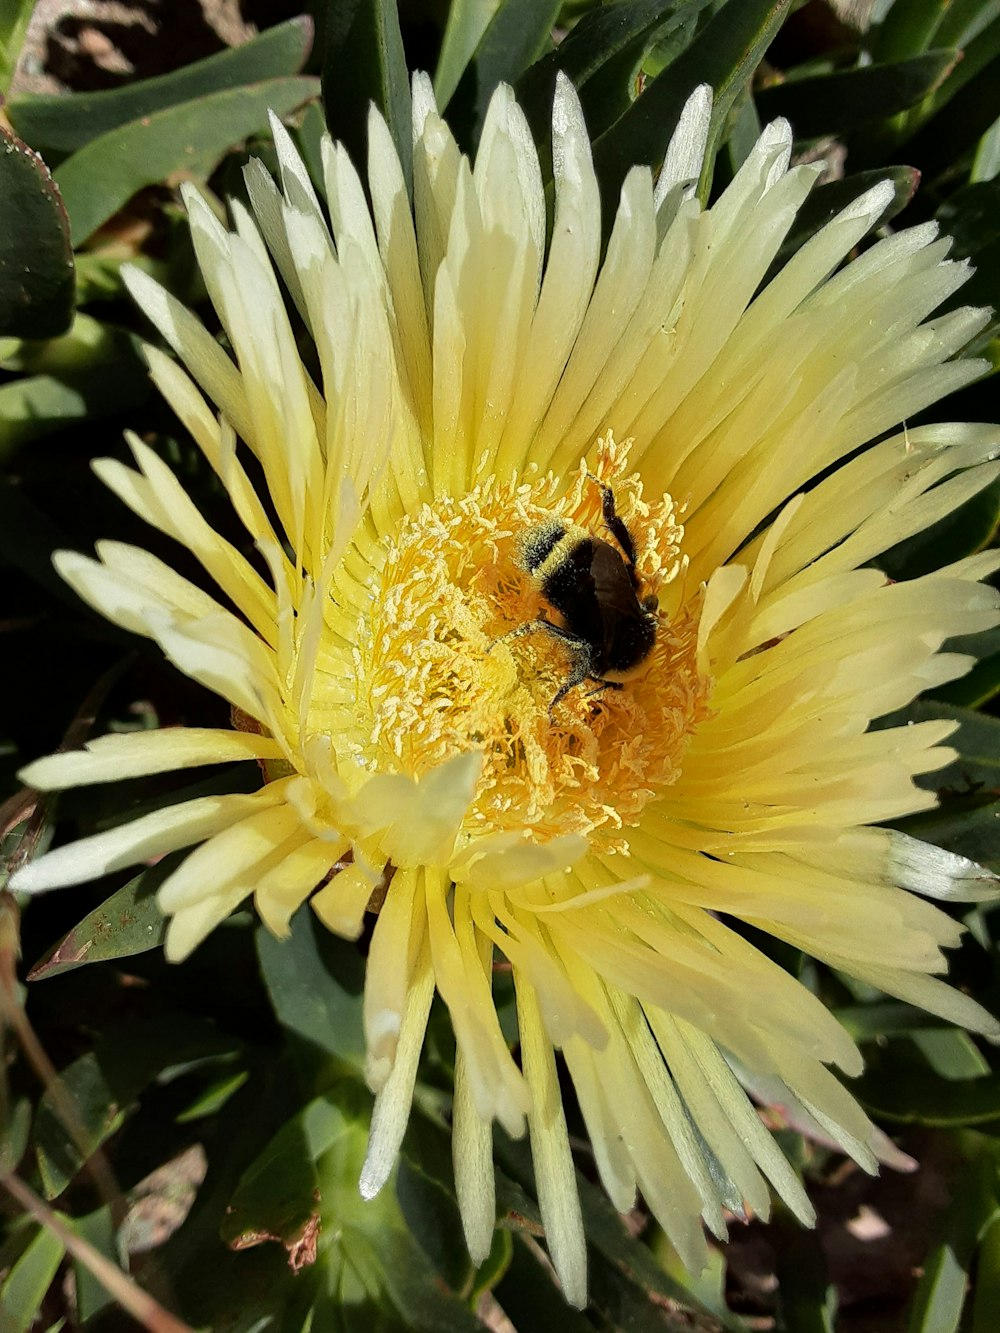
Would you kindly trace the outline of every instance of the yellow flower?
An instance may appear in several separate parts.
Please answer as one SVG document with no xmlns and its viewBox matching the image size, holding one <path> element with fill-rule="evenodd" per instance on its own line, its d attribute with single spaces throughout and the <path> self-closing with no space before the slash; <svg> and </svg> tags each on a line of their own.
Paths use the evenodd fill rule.
<svg viewBox="0 0 1000 1333">
<path fill-rule="evenodd" d="M 235 203 L 228 232 L 193 190 L 186 195 L 198 258 L 231 355 L 172 296 L 135 271 L 131 291 L 192 374 L 150 348 L 152 377 L 209 459 L 263 562 L 255 563 L 208 526 L 167 466 L 135 437 L 136 471 L 104 459 L 97 473 L 137 514 L 193 552 L 224 596 L 218 602 L 143 550 L 103 542 L 96 560 L 62 552 L 57 567 L 84 599 L 118 624 L 153 638 L 181 670 L 230 702 L 242 728 L 115 735 L 28 766 L 25 781 L 50 789 L 243 758 L 263 760 L 270 776 L 259 792 L 190 800 L 47 854 L 17 876 L 19 890 L 75 883 L 173 849 L 200 844 L 161 887 L 169 957 L 182 959 L 249 894 L 276 935 L 306 899 L 329 929 L 353 938 L 378 902 L 363 1005 L 370 1085 L 377 1095 L 361 1191 L 370 1198 L 388 1179 L 407 1120 L 429 1006 L 440 991 L 456 1030 L 455 1173 L 468 1244 L 476 1261 L 488 1253 L 494 1220 L 490 1122 L 530 1134 L 542 1216 L 568 1300 L 586 1300 L 585 1249 L 554 1051 L 562 1050 L 610 1199 L 624 1211 L 639 1189 L 691 1268 L 706 1256 L 701 1220 L 723 1236 L 725 1208 L 768 1214 L 767 1180 L 806 1223 L 812 1207 L 743 1089 L 749 1083 L 807 1117 L 869 1169 L 876 1130 L 826 1065 L 858 1074 L 859 1050 L 818 999 L 726 923 L 745 921 L 878 988 L 986 1034 L 1000 1031 L 989 1014 L 933 977 L 960 927 L 920 897 L 977 898 L 990 891 L 978 866 L 876 825 L 933 804 L 913 778 L 949 762 L 947 722 L 870 730 L 870 722 L 968 669 L 971 659 L 939 651 L 946 639 L 998 623 L 997 595 L 978 581 L 998 564 L 988 552 L 903 584 L 878 572 L 879 553 L 949 512 L 996 476 L 997 429 L 959 423 L 886 433 L 981 372 L 977 362 L 952 359 L 985 321 L 974 309 L 926 318 L 965 278 L 929 225 L 892 234 L 837 271 L 888 205 L 892 187 L 877 185 L 831 221 L 761 287 L 817 171 L 789 165 L 789 126 L 770 125 L 723 196 L 708 210 L 693 197 L 711 112 L 707 89 L 691 97 L 657 181 L 642 167 L 628 174 L 603 260 L 598 189 L 578 99 L 562 80 L 553 106 L 554 222 L 548 242 L 542 175 L 525 119 L 506 87 L 494 95 L 474 167 L 461 155 L 420 76 L 416 77 L 413 207 L 385 123 L 372 112 L 366 193 L 343 148 L 323 144 L 329 222 L 285 131 L 275 124 L 282 191 L 255 162 L 246 175 L 254 216 Z M 620 689 L 599 680 L 614 654 L 600 635 L 634 628 L 655 596 L 655 642 Z M 515 1061 L 498 1024 L 490 979 L 499 958 L 513 968 L 521 1047 Z M 560 600 L 547 577 L 584 551 L 564 604 L 576 641 L 531 623 Z M 301 362 L 278 275 L 316 345 L 316 378 Z M 612 582 L 598 594 L 586 563 L 601 542 Z M 552 703 L 579 664 L 592 676 Z"/>
</svg>

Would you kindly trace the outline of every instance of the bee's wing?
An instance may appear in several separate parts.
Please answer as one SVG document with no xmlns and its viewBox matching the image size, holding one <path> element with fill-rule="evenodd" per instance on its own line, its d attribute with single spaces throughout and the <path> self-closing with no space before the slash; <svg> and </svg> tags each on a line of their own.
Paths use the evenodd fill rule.
<svg viewBox="0 0 1000 1333">
<path fill-rule="evenodd" d="M 603 625 L 603 636 L 606 655 L 610 652 L 617 631 L 623 622 L 629 622 L 641 617 L 641 611 L 630 574 L 620 554 L 609 543 L 597 542 L 592 557 L 590 569 Z"/>
</svg>

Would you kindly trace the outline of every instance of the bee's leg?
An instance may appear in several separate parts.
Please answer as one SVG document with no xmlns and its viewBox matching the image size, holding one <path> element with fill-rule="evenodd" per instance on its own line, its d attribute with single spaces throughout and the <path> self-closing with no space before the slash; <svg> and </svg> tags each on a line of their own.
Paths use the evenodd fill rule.
<svg viewBox="0 0 1000 1333">
<path fill-rule="evenodd" d="M 602 512 L 605 523 L 616 539 L 625 554 L 627 562 L 630 568 L 634 567 L 636 556 L 635 545 L 627 526 L 617 514 L 613 489 L 591 473 L 587 473 L 588 477 L 600 489 L 602 497 Z"/>
<path fill-rule="evenodd" d="M 588 679 L 600 680 L 597 693 L 606 688 L 622 688 L 617 682 L 605 681 L 593 674 L 593 652 L 590 643 L 542 616 L 518 626 L 500 637 L 495 644 L 523 636 L 534 631 L 543 631 L 565 644 L 574 661 L 569 674 L 549 705 L 550 716 L 556 707 L 568 693 Z"/>
<path fill-rule="evenodd" d="M 525 622 L 506 632 L 493 640 L 487 649 L 487 654 L 491 653 L 498 644 L 522 637 L 540 627 L 540 623 L 547 623 L 540 617 L 535 620 Z"/>
<path fill-rule="evenodd" d="M 567 677 L 549 705 L 550 719 L 557 705 L 574 689 L 581 685 L 588 679 L 599 679 L 594 672 L 594 655 L 592 646 L 585 640 L 559 627 L 546 622 L 542 622 L 549 631 L 567 646 L 572 658 L 572 667 Z"/>
<path fill-rule="evenodd" d="M 624 689 L 624 684 L 619 681 L 608 680 L 601 678 L 593 678 L 597 682 L 594 688 L 587 691 L 587 697 L 591 697 L 602 693 L 607 690 L 614 690 L 619 691 Z"/>
</svg>

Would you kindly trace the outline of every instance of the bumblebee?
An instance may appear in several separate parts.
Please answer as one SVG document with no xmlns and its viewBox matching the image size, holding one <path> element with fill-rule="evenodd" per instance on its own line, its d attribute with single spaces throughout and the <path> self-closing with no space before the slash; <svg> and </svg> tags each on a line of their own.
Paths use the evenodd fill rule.
<svg viewBox="0 0 1000 1333">
<path fill-rule="evenodd" d="M 630 531 L 616 511 L 614 495 L 610 487 L 591 476 L 601 490 L 603 519 L 617 546 L 564 519 L 553 518 L 531 529 L 522 540 L 519 555 L 524 569 L 535 580 L 542 598 L 562 620 L 557 624 L 542 615 L 510 632 L 508 638 L 541 631 L 561 641 L 572 660 L 569 674 L 551 701 L 550 714 L 569 692 L 589 679 L 595 683 L 593 694 L 617 688 L 647 659 L 655 645 L 657 598 L 651 595 L 640 598 L 640 582 L 635 568 L 636 550 Z"/>
</svg>

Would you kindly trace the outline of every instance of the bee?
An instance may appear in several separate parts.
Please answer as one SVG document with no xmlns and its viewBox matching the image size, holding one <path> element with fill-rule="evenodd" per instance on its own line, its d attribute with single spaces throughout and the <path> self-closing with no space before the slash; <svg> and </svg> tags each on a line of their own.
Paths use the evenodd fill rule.
<svg viewBox="0 0 1000 1333">
<path fill-rule="evenodd" d="M 569 673 L 550 703 L 550 714 L 570 691 L 589 680 L 595 682 L 594 695 L 608 689 L 620 690 L 623 682 L 649 657 L 656 639 L 658 601 L 654 595 L 640 596 L 640 583 L 635 566 L 636 554 L 634 541 L 625 522 L 617 515 L 613 490 L 593 476 L 589 477 L 601 490 L 603 519 L 617 546 L 568 521 L 554 517 L 531 529 L 522 540 L 519 555 L 524 569 L 535 581 L 543 599 L 561 619 L 559 625 L 542 615 L 510 632 L 507 639 L 539 631 L 559 640 L 568 652 L 571 664 Z"/>
</svg>

